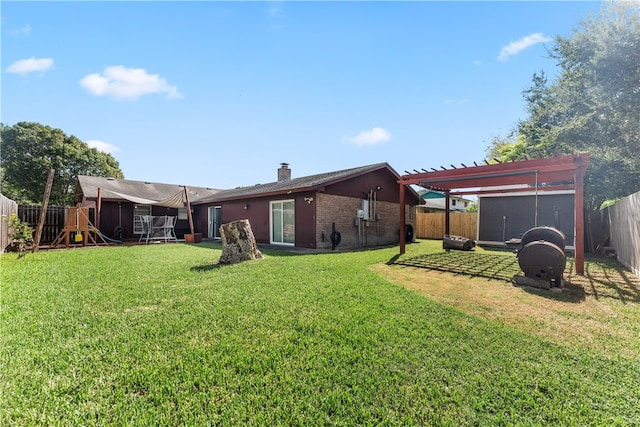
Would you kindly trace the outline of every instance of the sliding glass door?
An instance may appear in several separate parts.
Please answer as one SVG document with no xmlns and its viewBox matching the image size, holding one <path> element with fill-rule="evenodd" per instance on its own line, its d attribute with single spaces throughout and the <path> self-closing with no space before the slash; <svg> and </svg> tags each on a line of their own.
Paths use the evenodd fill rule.
<svg viewBox="0 0 640 427">
<path fill-rule="evenodd" d="M 208 237 L 217 239 L 220 238 L 219 228 L 221 225 L 221 206 L 208 207 Z"/>
<path fill-rule="evenodd" d="M 275 201 L 270 203 L 271 208 L 270 213 L 271 218 L 270 222 L 271 226 L 271 244 L 295 245 L 295 223 L 294 200 L 286 200 L 284 201 Z"/>
</svg>

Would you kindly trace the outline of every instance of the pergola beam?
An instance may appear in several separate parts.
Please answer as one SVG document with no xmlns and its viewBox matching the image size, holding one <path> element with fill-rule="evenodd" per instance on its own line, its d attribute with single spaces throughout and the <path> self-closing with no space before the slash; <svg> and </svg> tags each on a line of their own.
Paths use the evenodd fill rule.
<svg viewBox="0 0 640 427">
<path fill-rule="evenodd" d="M 547 175 L 555 180 L 558 177 L 566 177 L 566 179 L 573 179 L 573 172 L 576 168 L 575 162 L 576 158 L 580 158 L 586 155 L 570 155 L 543 159 L 539 159 L 493 164 L 489 164 L 466 168 L 435 170 L 431 172 L 417 173 L 410 173 L 401 177 L 401 180 L 410 185 L 419 185 L 423 181 L 454 182 L 465 180 L 473 180 L 473 178 L 489 179 L 493 177 L 495 179 L 503 178 L 512 172 L 514 176 L 523 175 L 535 175 L 536 171 L 539 176 Z M 523 177 L 518 181 L 532 182 Z M 459 184 L 455 187 L 460 188 Z"/>
<path fill-rule="evenodd" d="M 481 194 L 499 194 L 522 193 L 530 193 L 535 191 L 535 187 L 500 188 L 483 189 L 476 189 L 466 190 L 450 191 L 452 196 L 476 195 Z M 545 185 L 537 190 L 547 192 L 573 190 L 575 186 L 572 182 L 571 184 L 549 185 Z"/>
</svg>

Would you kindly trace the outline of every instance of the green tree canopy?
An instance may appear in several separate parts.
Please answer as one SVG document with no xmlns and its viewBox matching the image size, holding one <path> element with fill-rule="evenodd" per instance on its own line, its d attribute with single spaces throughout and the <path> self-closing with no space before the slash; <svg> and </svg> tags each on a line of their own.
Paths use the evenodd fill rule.
<svg viewBox="0 0 640 427">
<path fill-rule="evenodd" d="M 529 116 L 517 124 L 518 137 L 508 141 L 496 137 L 487 151 L 492 155 L 503 160 L 584 152 L 590 153 L 590 163 L 585 180 L 585 200 L 589 209 L 596 209 L 606 200 L 625 196 L 640 189 L 640 2 L 606 2 L 599 13 L 584 19 L 569 37 L 557 37 L 550 53 L 559 65 L 559 78 L 550 84 L 544 72 L 534 74 L 532 86 L 523 92 Z"/>
<path fill-rule="evenodd" d="M 0 125 L 1 143 L 1 153 L 0 164 L 2 168 L 1 181 L 3 194 L 19 203 L 28 204 L 39 204 L 42 200 L 47 178 L 50 169 L 55 169 L 55 175 L 49 204 L 66 206 L 73 205 L 76 180 L 78 175 L 104 176 L 119 178 L 124 177 L 117 161 L 110 154 L 101 152 L 89 146 L 74 136 L 67 136 L 62 130 L 32 122 L 21 122 L 11 126 Z"/>
</svg>

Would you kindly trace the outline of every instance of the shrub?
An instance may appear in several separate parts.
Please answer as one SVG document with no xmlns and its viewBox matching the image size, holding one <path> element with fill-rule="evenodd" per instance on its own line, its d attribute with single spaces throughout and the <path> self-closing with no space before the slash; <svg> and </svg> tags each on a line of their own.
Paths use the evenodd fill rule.
<svg viewBox="0 0 640 427">
<path fill-rule="evenodd" d="M 8 236 L 18 253 L 18 259 L 26 255 L 27 249 L 27 245 L 33 243 L 33 236 L 34 230 L 28 223 L 21 220 L 16 213 L 12 213 L 8 218 L 4 218 L 8 223 L 9 231 Z"/>
</svg>

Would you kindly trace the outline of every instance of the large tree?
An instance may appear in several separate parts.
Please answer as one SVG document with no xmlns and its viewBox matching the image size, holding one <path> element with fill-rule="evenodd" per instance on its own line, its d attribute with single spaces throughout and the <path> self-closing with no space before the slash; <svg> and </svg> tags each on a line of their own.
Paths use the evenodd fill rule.
<svg viewBox="0 0 640 427">
<path fill-rule="evenodd" d="M 640 2 L 606 2 L 599 13 L 582 20 L 569 37 L 557 37 L 549 55 L 557 61 L 560 73 L 556 81 L 549 83 L 544 72 L 534 74 L 532 87 L 524 91 L 529 117 L 518 123 L 518 135 L 514 142 L 502 145 L 500 139 L 492 141 L 489 152 L 503 159 L 545 156 L 583 152 L 590 152 L 590 163 L 585 180 L 585 198 L 588 208 L 596 209 L 606 200 L 625 196 L 640 189 Z"/>
<path fill-rule="evenodd" d="M 78 175 L 105 176 L 120 178 L 124 177 L 117 161 L 109 154 L 96 150 L 74 136 L 67 136 L 62 130 L 32 122 L 21 122 L 11 126 L 0 125 L 1 141 L 0 164 L 2 168 L 1 181 L 3 194 L 19 203 L 28 204 L 39 204 L 42 200 L 49 169 L 55 169 L 55 175 L 49 204 L 65 206 L 73 204 L 76 179 Z"/>
</svg>

